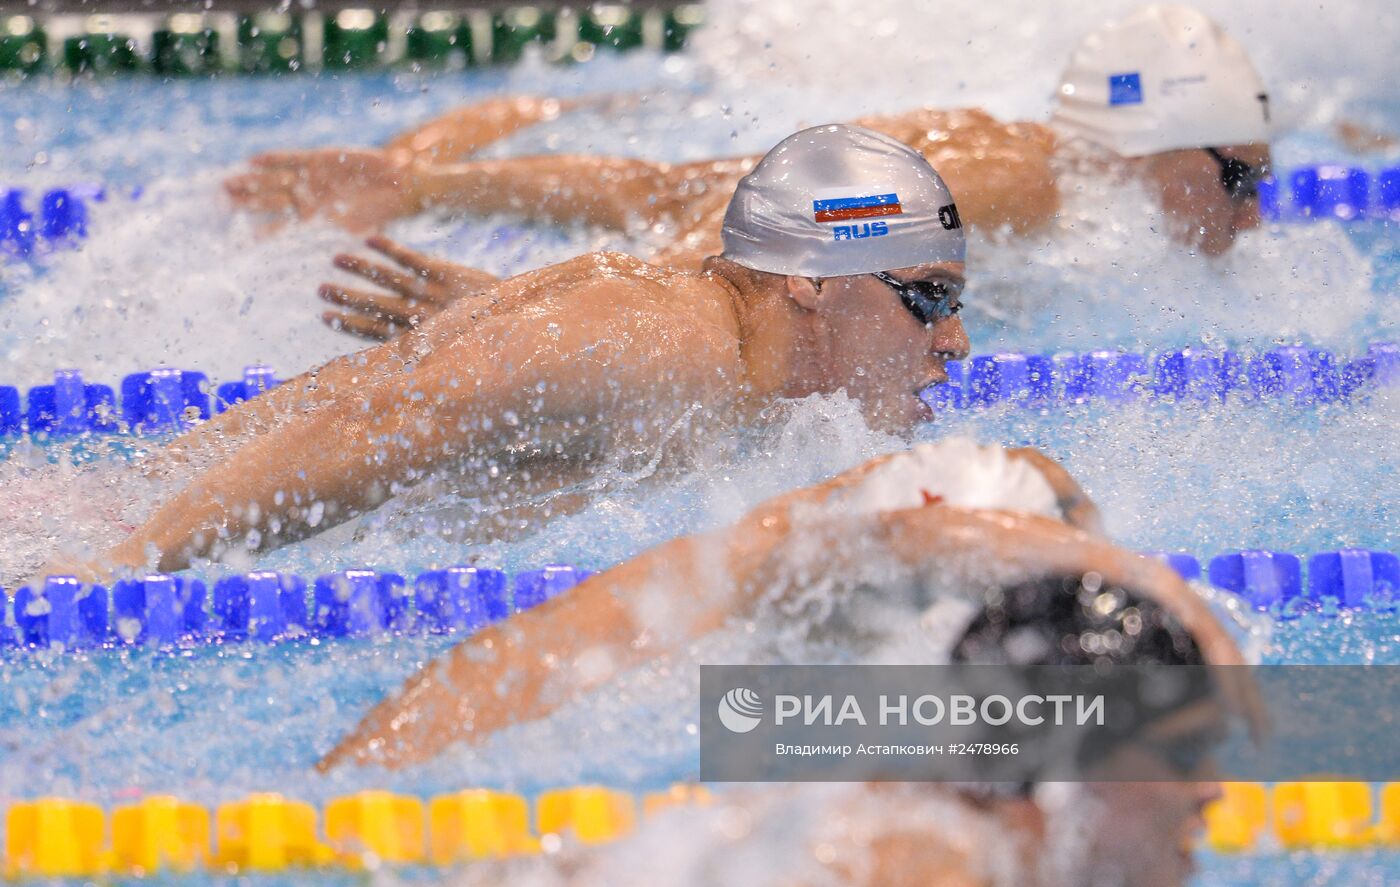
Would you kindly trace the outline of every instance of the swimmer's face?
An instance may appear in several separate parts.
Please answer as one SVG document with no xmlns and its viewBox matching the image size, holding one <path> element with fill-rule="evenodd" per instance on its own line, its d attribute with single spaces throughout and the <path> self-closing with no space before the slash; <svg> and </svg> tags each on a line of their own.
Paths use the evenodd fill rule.
<svg viewBox="0 0 1400 887">
<path fill-rule="evenodd" d="M 812 355 L 824 380 L 823 390 L 844 389 L 861 404 L 868 421 L 877 428 L 899 432 L 928 417 L 927 409 L 916 394 L 926 387 L 947 381 L 946 361 L 967 357 L 970 343 L 957 313 L 922 322 L 904 305 L 895 289 L 875 276 L 866 274 L 825 278 L 814 283 L 809 318 L 816 353 Z M 963 263 L 936 263 L 889 271 L 888 276 L 901 283 L 939 283 L 947 290 L 949 303 L 958 304 L 965 283 Z"/>
<path fill-rule="evenodd" d="M 1092 853 L 1093 866 L 1110 882 L 1143 887 L 1182 887 L 1191 877 L 1195 867 L 1193 850 L 1204 828 L 1204 808 L 1222 795 L 1213 763 L 1208 753 L 1218 734 L 1224 713 L 1217 702 L 1201 702 L 1182 709 L 1149 725 L 1141 740 L 1115 749 L 1107 766 L 1162 781 L 1134 782 L 1099 782 L 1088 785 L 1089 793 L 1101 806 L 1102 827 Z"/>
<path fill-rule="evenodd" d="M 1251 195 L 1249 186 L 1269 174 L 1271 163 L 1270 149 L 1266 143 L 1216 147 L 1217 158 L 1206 149 L 1182 149 L 1154 154 L 1142 160 L 1144 177 L 1158 192 L 1162 208 L 1168 219 L 1173 238 L 1210 256 L 1221 255 L 1229 250 L 1240 233 L 1260 226 L 1260 213 L 1257 192 Z M 1237 182 L 1234 193 L 1223 178 Z M 1236 167 L 1231 161 L 1246 165 Z"/>
</svg>

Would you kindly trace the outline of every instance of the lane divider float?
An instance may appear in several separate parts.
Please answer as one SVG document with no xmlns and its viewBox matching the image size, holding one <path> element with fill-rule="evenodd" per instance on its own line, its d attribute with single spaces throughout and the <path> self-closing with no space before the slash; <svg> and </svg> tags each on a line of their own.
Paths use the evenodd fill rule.
<svg viewBox="0 0 1400 887">
<path fill-rule="evenodd" d="M 703 785 L 679 784 L 639 799 L 630 793 L 594 785 L 549 790 L 537 796 L 533 808 L 522 794 L 482 789 L 464 790 L 428 800 L 376 789 L 330 800 L 323 814 L 309 804 L 274 793 L 257 793 L 210 809 L 161 794 L 115 807 L 109 816 L 98 804 L 61 798 L 44 798 L 17 803 L 5 810 L 3 871 L 6 877 L 88 877 L 106 874 L 138 876 L 190 872 L 267 873 L 313 868 L 359 870 L 382 866 L 449 866 L 542 852 L 550 841 L 574 840 L 584 844 L 603 844 L 623 838 L 635 830 L 639 818 L 679 806 L 711 804 L 713 797 Z M 1237 853 L 1280 850 L 1334 851 L 1400 847 L 1400 783 L 1290 782 L 1277 784 L 1225 783 L 1222 797 L 1206 808 L 1204 845 L 1218 853 Z"/>
<path fill-rule="evenodd" d="M 1365 169 L 1334 164 L 1321 164 L 1297 168 L 1284 177 L 1290 184 L 1291 202 L 1283 202 L 1280 184 L 1272 178 L 1260 184 L 1260 212 L 1265 218 L 1278 222 L 1306 222 L 1328 220 L 1351 222 L 1400 222 L 1400 166 L 1371 172 Z M 39 199 L 37 214 L 28 204 L 24 187 L 0 188 L 0 253 L 24 259 L 47 246 L 48 250 L 75 246 L 88 235 L 89 203 L 106 201 L 107 189 L 101 185 L 79 184 L 46 190 Z M 428 13 L 426 17 L 440 16 L 444 13 Z"/>
<path fill-rule="evenodd" d="M 539 853 L 548 842 L 567 839 L 590 845 L 614 841 L 634 831 L 638 817 L 682 805 L 710 803 L 710 793 L 699 785 L 681 784 L 642 796 L 590 784 L 544 791 L 535 798 L 533 822 L 530 803 L 523 795 L 480 788 L 423 799 L 376 789 L 330 800 L 322 813 L 310 804 L 272 793 L 256 793 L 213 809 L 162 794 L 115 807 L 109 816 L 98 804 L 59 798 L 44 798 L 13 804 L 5 812 L 3 871 L 6 877 L 85 877 L 110 873 L 139 876 L 207 870 L 234 873 L 264 873 L 306 868 L 337 868 L 355 871 L 382 865 L 454 865 L 478 860 Z"/>
<path fill-rule="evenodd" d="M 211 596 L 205 581 L 190 577 L 153 574 L 104 586 L 84 583 L 71 576 L 50 576 L 39 586 L 22 586 L 11 597 L 0 590 L 0 650 L 70 650 L 189 647 L 202 644 L 279 643 L 315 638 L 351 638 L 411 634 L 468 634 L 550 600 L 590 577 L 591 570 L 557 564 L 518 573 L 511 580 L 500 570 L 475 566 L 458 566 L 421 572 L 410 583 L 397 573 L 352 568 L 306 580 L 296 574 L 261 571 L 215 579 Z M 1222 553 L 1210 559 L 1205 570 L 1193 555 L 1181 552 L 1151 552 L 1189 581 L 1202 580 L 1240 596 L 1259 610 L 1285 619 L 1310 614 L 1328 616 L 1343 612 L 1391 611 L 1400 606 L 1400 558 L 1388 551 L 1345 549 L 1303 557 L 1285 552 L 1258 550 Z"/>
<path fill-rule="evenodd" d="M 62 77 L 149 74 L 165 77 L 290 73 L 320 70 L 333 72 L 362 69 L 450 70 L 518 62 L 533 47 L 549 62 L 584 63 L 602 52 L 624 52 L 644 48 L 670 53 L 684 50 L 691 32 L 705 22 L 702 4 L 670 1 L 595 4 L 576 0 L 538 5 L 461 0 L 456 9 L 385 9 L 344 4 L 323 12 L 298 5 L 257 11 L 256 4 L 213 1 L 172 14 L 39 15 L 36 10 L 0 15 L 0 76 L 22 77 L 51 72 Z"/>
<path fill-rule="evenodd" d="M 1294 345 L 1257 353 L 1187 349 L 1150 354 L 1110 351 L 1054 354 L 994 353 L 946 363 L 949 382 L 926 389 L 920 396 L 937 411 L 975 409 L 1006 405 L 1035 410 L 1092 403 L 1261 401 L 1301 407 L 1347 401 L 1379 389 L 1400 385 L 1400 344 L 1372 343 L 1365 354 L 1349 358 L 1324 350 Z M 56 438 L 90 434 L 156 435 L 182 431 L 282 383 L 267 366 L 250 366 L 239 380 L 213 385 L 203 372 L 164 367 L 125 376 L 117 388 L 88 382 L 77 369 L 57 370 L 52 384 L 27 389 L 0 385 L 0 436 L 31 434 Z"/>
<path fill-rule="evenodd" d="M 1356 850 L 1377 847 L 1400 848 L 1400 782 L 1376 786 L 1362 782 L 1282 782 L 1270 786 L 1258 783 L 1223 783 L 1223 796 L 1205 809 L 1206 845 L 1217 852 L 1234 853 L 1256 850 L 1266 838 L 1284 850 Z"/>
<path fill-rule="evenodd" d="M 552 565 L 517 573 L 510 582 L 501 570 L 472 566 L 460 566 L 421 572 L 410 586 L 400 574 L 355 568 L 319 576 L 310 582 L 295 574 L 261 571 L 214 580 L 212 597 L 202 579 L 156 574 L 116 582 L 110 586 L 83 583 L 71 576 L 49 576 L 41 585 L 20 587 L 11 598 L 0 589 L 0 649 L 43 650 L 121 649 L 136 646 L 167 648 L 205 644 L 293 642 L 306 639 L 356 638 L 396 634 L 467 634 L 550 600 L 592 575 L 592 571 L 568 565 Z"/>
<path fill-rule="evenodd" d="M 1127 403 L 1147 400 L 1172 403 L 1236 401 L 1268 401 L 1303 406 L 1344 401 L 1369 391 L 1400 384 L 1400 344 L 1381 342 L 1371 344 L 1365 354 L 1349 358 L 1321 349 L 1293 345 L 1254 353 L 1229 350 L 1211 351 L 1189 348 L 1152 354 L 1102 350 L 1083 353 L 1068 352 L 1051 355 L 1008 352 L 981 355 L 947 363 L 948 382 L 925 389 L 921 396 L 934 410 L 976 409 L 1004 405 L 1033 409 L 1098 402 Z"/>
</svg>

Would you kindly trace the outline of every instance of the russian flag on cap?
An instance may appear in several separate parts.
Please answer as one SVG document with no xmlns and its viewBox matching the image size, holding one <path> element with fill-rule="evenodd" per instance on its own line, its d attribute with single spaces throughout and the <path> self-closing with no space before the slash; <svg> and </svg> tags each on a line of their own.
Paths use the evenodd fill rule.
<svg viewBox="0 0 1400 887">
<path fill-rule="evenodd" d="M 892 188 L 864 188 L 849 187 L 820 192 L 813 202 L 814 219 L 818 222 L 832 222 L 897 215 L 903 212 L 899 196 Z"/>
</svg>

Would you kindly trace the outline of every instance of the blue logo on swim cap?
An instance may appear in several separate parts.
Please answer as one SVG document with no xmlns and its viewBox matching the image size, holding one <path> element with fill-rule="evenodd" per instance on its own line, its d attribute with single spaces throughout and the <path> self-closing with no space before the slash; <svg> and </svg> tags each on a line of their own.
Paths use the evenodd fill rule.
<svg viewBox="0 0 1400 887">
<path fill-rule="evenodd" d="M 1143 102 L 1140 72 L 1135 72 L 1109 75 L 1108 79 L 1109 91 L 1109 106 L 1128 104 L 1139 104 Z"/>
</svg>

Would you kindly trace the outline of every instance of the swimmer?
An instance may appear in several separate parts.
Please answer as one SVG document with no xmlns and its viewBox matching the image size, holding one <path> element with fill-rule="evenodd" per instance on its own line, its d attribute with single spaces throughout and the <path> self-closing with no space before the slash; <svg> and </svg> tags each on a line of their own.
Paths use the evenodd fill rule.
<svg viewBox="0 0 1400 887">
<path fill-rule="evenodd" d="M 1084 499 L 1076 485 L 1064 486 L 1019 453 L 952 440 L 873 461 L 819 486 L 791 493 L 761 505 L 730 528 L 666 543 L 504 623 L 480 631 L 412 678 L 396 696 L 382 703 L 320 763 L 323 770 L 348 762 L 396 768 L 430 760 L 455 742 L 480 744 L 498 730 L 544 717 L 649 661 L 690 656 L 703 635 L 775 617 L 792 622 L 793 603 L 816 584 L 853 611 L 883 600 L 925 607 L 926 633 L 944 635 L 941 661 L 1030 665 L 1142 664 L 1227 666 L 1244 663 L 1237 646 L 1198 596 L 1167 566 L 1120 549 L 1063 519 Z M 1172 700 L 1157 698 L 1141 730 L 1096 739 L 1099 767 L 1157 781 L 1092 783 L 1078 786 L 1029 784 L 806 786 L 720 794 L 718 805 L 753 826 L 720 838 L 702 813 L 683 840 L 709 846 L 701 870 L 713 873 L 725 857 L 770 836 L 779 818 L 812 845 L 785 862 L 783 883 L 807 883 L 786 866 L 817 858 L 831 883 L 1180 885 L 1191 874 L 1190 850 L 1205 804 L 1218 795 L 1208 751 L 1227 711 L 1242 713 L 1257 730 L 1263 722 L 1256 696 L 1235 669 L 1224 669 L 1213 688 L 1187 682 Z M 546 866 L 567 865 L 571 883 L 609 883 L 610 850 L 514 864 L 525 874 Z M 1114 644 L 1082 645 L 1088 634 L 1113 635 Z M 1065 845 L 1077 829 L 1082 841 L 1078 854 Z M 816 804 L 818 816 L 793 815 Z M 673 883 L 690 883 L 678 869 Z"/>
<path fill-rule="evenodd" d="M 1108 583 L 1133 589 L 1156 602 L 1191 632 L 1210 664 L 1235 664 L 1240 653 L 1200 600 L 1168 567 L 1114 547 L 1100 536 L 1097 509 L 1066 471 L 1033 451 L 1006 451 L 952 440 L 877 459 L 818 486 L 786 494 L 759 506 L 730 528 L 669 542 L 588 580 L 565 595 L 476 634 L 411 679 L 396 696 L 382 703 L 321 762 L 324 769 L 347 761 L 397 767 L 430 759 L 455 742 L 477 743 L 508 726 L 537 719 L 644 662 L 674 654 L 733 619 L 752 619 L 758 606 L 804 591 L 792 574 L 841 586 L 865 582 L 860 572 L 879 562 L 903 563 L 921 586 L 959 576 L 963 584 L 993 583 L 1004 588 L 1042 577 L 1096 573 Z M 551 663 L 576 662 L 581 655 L 591 664 L 587 669 L 557 669 Z"/>
<path fill-rule="evenodd" d="M 1173 238 L 1209 256 L 1224 254 L 1241 232 L 1259 226 L 1258 183 L 1270 174 L 1268 93 L 1242 46 L 1202 13 L 1183 6 L 1149 6 L 1084 37 L 1063 75 L 1050 123 L 1001 123 L 980 110 L 923 110 L 862 119 L 857 123 L 899 139 L 924 154 L 958 196 L 962 221 L 991 235 L 1034 233 L 1058 212 L 1057 170 L 1090 166 L 1112 180 L 1138 179 L 1158 197 Z M 716 250 L 728 195 L 757 158 L 670 164 L 630 158 L 566 155 L 470 160 L 471 154 L 495 140 L 561 114 L 569 107 L 557 100 L 524 98 L 492 101 L 454 111 L 396 139 L 383 149 L 329 149 L 265 154 L 253 160 L 253 172 L 231 177 L 226 187 L 237 206 L 256 211 L 327 217 L 357 231 L 376 230 L 393 219 L 429 210 L 516 213 L 535 219 L 567 223 L 582 222 L 619 230 L 665 230 L 671 237 L 651 261 L 692 270 Z M 393 333 L 436 310 L 443 300 L 417 295 L 423 269 L 410 259 L 407 275 L 341 256 L 339 264 L 397 292 L 409 301 L 340 287 L 323 288 L 323 296 L 349 309 L 327 314 L 327 322 L 374 338 Z M 470 286 L 444 291 L 457 297 L 478 291 Z"/>
<path fill-rule="evenodd" d="M 738 186 L 724 228 L 724 250 L 696 274 L 658 267 L 618 254 L 592 254 L 503 281 L 470 303 L 458 301 L 407 336 L 336 360 L 220 415 L 175 440 L 158 459 L 160 471 L 183 461 L 195 470 L 191 482 L 106 554 L 51 565 L 49 575 L 72 572 L 92 581 L 125 570 L 178 571 L 194 560 L 254 549 L 317 532 L 365 512 L 430 472 L 445 472 L 460 493 L 509 507 L 581 484 L 606 467 L 672 465 L 709 433 L 750 423 L 774 400 L 846 390 L 876 427 L 903 431 L 927 414 L 917 392 L 947 379 L 944 363 L 968 354 L 968 339 L 958 317 L 966 242 L 951 193 L 920 154 L 887 137 L 858 127 L 832 125 L 807 129 L 780 142 Z M 833 190 L 883 236 L 853 239 L 833 233 L 849 210 L 843 202 L 830 220 L 822 208 Z"/>
</svg>

